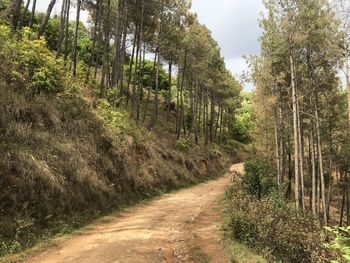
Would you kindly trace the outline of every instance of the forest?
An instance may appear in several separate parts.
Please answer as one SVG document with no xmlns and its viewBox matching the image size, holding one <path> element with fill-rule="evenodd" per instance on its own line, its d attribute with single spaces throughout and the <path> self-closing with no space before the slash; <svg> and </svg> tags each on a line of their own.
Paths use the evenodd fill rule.
<svg viewBox="0 0 350 263">
<path fill-rule="evenodd" d="M 260 229 L 249 234 L 256 235 L 256 241 L 261 247 L 272 250 L 266 253 L 281 258 L 283 262 L 329 262 L 333 258 L 321 253 L 324 241 L 311 238 L 314 226 L 320 225 L 324 227 L 326 235 L 334 234 L 337 238 L 326 247 L 341 251 L 345 262 L 349 261 L 348 240 L 350 211 L 349 199 L 350 145 L 350 114 L 349 57 L 349 22 L 350 8 L 349 1 L 317 1 L 307 0 L 296 1 L 265 1 L 266 13 L 260 22 L 263 32 L 260 38 L 261 55 L 248 57 L 251 68 L 251 77 L 256 87 L 253 102 L 255 129 L 252 133 L 257 159 L 246 163 L 246 177 L 241 186 L 260 199 L 274 192 L 271 202 L 254 204 L 258 206 L 274 205 L 283 206 L 281 211 L 265 208 L 269 216 L 253 211 L 253 207 L 245 208 L 233 201 L 233 210 L 241 210 L 251 220 L 267 220 L 270 215 L 276 223 L 286 215 L 288 223 L 281 223 L 286 231 L 275 241 L 268 242 L 261 235 L 267 235 L 267 230 Z M 304 242 L 308 244 L 309 248 L 297 241 L 293 245 L 286 242 L 287 236 L 291 232 L 301 236 L 308 232 Z M 320 243 L 320 248 L 313 247 L 312 243 Z M 286 214 L 283 210 L 290 210 L 293 216 Z M 288 249 L 294 251 L 294 257 L 289 255 Z M 280 225 L 275 230 L 278 234 Z M 245 240 L 250 243 L 255 241 Z"/>
<path fill-rule="evenodd" d="M 178 206 L 189 214 L 197 208 L 209 209 L 185 220 L 186 224 L 211 213 L 214 219 L 201 220 L 210 226 L 220 222 L 219 230 L 210 230 L 207 235 L 219 235 L 230 255 L 219 260 L 219 250 L 206 254 L 205 248 L 199 252 L 200 245 L 191 243 L 169 254 L 186 262 L 350 262 L 350 70 L 349 63 L 350 41 L 350 1 L 343 0 L 266 0 L 259 22 L 262 32 L 259 40 L 260 54 L 246 57 L 250 70 L 239 78 L 230 71 L 217 41 L 191 8 L 191 0 L 49 0 L 45 6 L 46 12 L 39 12 L 37 0 L 0 0 L 0 262 L 52 262 L 36 251 L 38 244 L 75 231 L 112 213 L 176 190 L 197 186 L 222 196 L 219 209 L 218 201 L 199 197 L 203 205 L 192 204 L 196 199 L 187 200 L 189 207 Z M 229 164 L 244 163 L 244 170 L 236 166 L 222 177 Z M 254 84 L 253 91 L 244 90 L 247 81 Z M 182 231 L 186 243 L 191 230 Z M 208 181 L 214 185 L 208 190 L 203 182 Z M 40 256 L 31 260 L 34 253 Z"/>
</svg>

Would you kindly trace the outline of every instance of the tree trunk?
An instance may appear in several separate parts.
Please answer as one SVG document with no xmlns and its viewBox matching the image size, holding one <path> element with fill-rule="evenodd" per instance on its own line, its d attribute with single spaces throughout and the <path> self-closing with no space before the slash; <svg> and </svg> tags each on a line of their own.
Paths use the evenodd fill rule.
<svg viewBox="0 0 350 263">
<path fill-rule="evenodd" d="M 30 23 L 29 24 L 30 28 L 34 27 L 33 26 L 35 17 L 36 5 L 37 0 L 33 0 L 33 3 L 31 13 Z"/>
<path fill-rule="evenodd" d="M 198 136 L 200 139 L 201 135 L 201 130 L 202 114 L 202 102 L 203 92 L 201 88 L 199 88 L 198 95 L 199 99 L 198 120 Z"/>
<path fill-rule="evenodd" d="M 102 0 L 100 3 L 99 14 L 99 21 L 97 29 L 97 36 L 96 34 L 97 39 L 96 42 L 99 43 L 103 43 L 103 34 L 104 36 L 103 29 L 103 25 L 102 21 L 104 9 L 104 6 Z M 98 79 L 97 78 L 98 69 L 100 60 L 100 56 L 99 52 L 96 51 L 95 53 L 94 70 L 94 80 Z M 102 55 L 103 57 L 103 54 Z M 103 58 L 102 59 L 103 61 Z"/>
<path fill-rule="evenodd" d="M 181 81 L 180 88 L 180 92 L 179 96 L 180 102 L 180 110 L 179 125 L 178 130 L 177 139 L 180 139 L 181 124 L 182 124 L 184 132 L 184 135 L 186 135 L 186 130 L 184 116 L 184 108 L 183 93 L 184 81 L 185 81 L 187 66 L 187 51 L 185 51 L 184 56 L 184 60 L 183 64 Z"/>
<path fill-rule="evenodd" d="M 69 50 L 68 51 L 69 41 L 69 22 L 70 6 L 71 1 L 69 0 L 67 0 L 66 18 L 65 27 L 66 25 L 65 34 L 65 44 L 64 57 L 65 65 L 68 58 L 68 54 Z"/>
<path fill-rule="evenodd" d="M 279 188 L 281 187 L 281 183 L 280 176 L 281 178 L 280 169 L 280 159 L 279 142 L 278 125 L 277 121 L 275 124 L 275 157 L 276 161 L 277 175 L 277 183 Z"/>
<path fill-rule="evenodd" d="M 18 23 L 20 19 L 20 12 L 22 4 L 22 0 L 14 0 L 13 4 L 12 5 L 12 22 L 13 30 L 16 31 L 18 26 Z"/>
<path fill-rule="evenodd" d="M 215 119 L 215 101 L 214 96 L 211 91 L 210 100 L 210 135 L 209 140 L 210 138 L 210 143 L 211 145 L 214 141 L 214 135 Z"/>
<path fill-rule="evenodd" d="M 97 39 L 99 23 L 100 23 L 100 1 L 98 0 L 96 2 L 96 6 L 95 13 L 96 11 L 95 17 L 93 35 L 93 43 L 91 53 L 90 63 L 89 63 L 86 75 L 86 82 L 88 82 L 90 77 L 91 69 L 92 65 L 93 67 L 94 59 L 98 60 L 97 59 L 96 48 Z"/>
<path fill-rule="evenodd" d="M 74 36 L 73 53 L 73 74 L 74 78 L 76 76 L 77 64 L 77 46 L 78 36 L 79 28 L 80 18 L 81 0 L 77 0 L 77 8 L 76 19 L 75 32 Z"/>
<path fill-rule="evenodd" d="M 219 145 L 223 144 L 222 143 L 223 129 L 224 116 L 225 110 L 224 112 L 224 108 L 222 105 L 221 109 L 221 113 L 220 116 L 221 114 L 220 125 L 219 140 Z"/>
<path fill-rule="evenodd" d="M 178 130 L 179 130 L 181 126 L 180 121 L 180 88 L 180 83 L 181 79 L 180 72 L 180 68 L 178 71 L 177 78 L 177 82 L 176 89 L 177 87 L 176 98 L 176 125 L 175 129 L 176 137 L 178 134 Z"/>
<path fill-rule="evenodd" d="M 316 203 L 317 202 L 316 197 L 316 171 L 315 156 L 314 133 L 313 128 L 314 126 L 312 121 L 310 140 L 311 158 L 311 163 L 312 169 L 311 167 L 312 181 L 312 211 L 314 216 L 317 216 Z"/>
<path fill-rule="evenodd" d="M 348 60 L 349 60 L 348 56 L 346 55 L 345 63 L 346 67 L 346 83 L 347 87 L 348 103 L 348 112 L 349 128 L 349 134 L 350 132 L 350 75 L 349 64 Z"/>
<path fill-rule="evenodd" d="M 167 99 L 167 119 L 168 123 L 170 119 L 171 107 L 171 102 L 172 96 L 171 92 L 172 84 L 172 63 L 173 63 L 171 59 L 169 62 L 168 79 L 169 83 L 169 87 Z"/>
<path fill-rule="evenodd" d="M 146 45 L 144 42 L 143 51 L 143 55 L 141 60 L 141 51 L 140 54 L 140 58 L 141 64 L 139 72 L 138 83 L 139 81 L 138 88 L 139 89 L 138 94 L 136 100 L 136 104 L 137 109 L 136 110 L 137 114 L 136 118 L 138 122 L 140 118 L 140 100 L 142 99 L 143 95 L 143 81 L 144 69 L 146 50 Z"/>
<path fill-rule="evenodd" d="M 38 32 L 38 38 L 40 38 L 44 33 L 50 17 L 52 11 L 55 4 L 56 4 L 56 0 L 51 0 L 50 4 L 49 5 L 46 13 L 43 19 L 42 23 Z"/>
<path fill-rule="evenodd" d="M 137 24 L 135 27 L 134 37 L 133 44 L 132 52 L 131 57 L 131 59 L 129 65 L 128 76 L 128 80 L 126 94 L 126 107 L 127 109 L 128 105 L 130 98 L 130 86 L 132 78 L 132 67 L 134 62 L 135 50 L 137 42 L 138 28 Z"/>
<path fill-rule="evenodd" d="M 194 128 L 195 142 L 197 146 L 199 144 L 198 127 L 198 114 L 199 108 L 198 89 L 198 79 L 196 76 L 196 79 L 194 87 L 194 122 L 193 124 Z"/>
<path fill-rule="evenodd" d="M 205 98 L 205 132 L 205 145 L 207 146 L 209 143 L 209 129 L 208 131 L 209 123 L 209 100 L 208 91 L 208 87 L 206 87 Z"/>
<path fill-rule="evenodd" d="M 349 199 L 349 190 L 347 184 L 346 186 L 346 214 L 347 218 L 346 225 L 349 226 L 350 222 L 350 214 Z"/>
<path fill-rule="evenodd" d="M 117 85 L 119 90 L 119 96 L 121 99 L 124 94 L 124 64 L 125 56 L 126 44 L 128 29 L 128 9 L 125 10 L 125 15 L 123 27 L 124 32 L 123 33 L 123 37 L 121 50 L 120 55 L 120 65 L 119 72 L 118 81 Z"/>
<path fill-rule="evenodd" d="M 125 0 L 121 0 L 123 1 L 118 1 L 118 6 L 116 19 L 115 28 L 115 44 L 114 42 L 115 49 L 115 53 L 112 71 L 112 86 L 116 85 L 118 83 L 119 79 L 120 67 L 122 66 L 121 61 L 121 51 L 122 53 L 121 47 L 122 43 L 123 27 L 123 18 L 124 14 Z M 143 1 L 142 4 L 142 14 L 141 19 L 143 16 Z"/>
<path fill-rule="evenodd" d="M 136 87 L 137 75 L 139 80 L 140 78 L 138 77 L 140 77 L 138 73 L 139 61 L 139 53 L 141 53 L 141 45 L 142 25 L 141 23 L 140 30 L 139 32 L 138 32 L 136 48 L 136 58 L 134 70 L 134 77 L 132 90 L 131 105 L 131 117 L 133 118 L 134 107 L 136 103 L 136 98 L 137 96 L 136 91 Z M 140 70 L 139 71 L 140 73 Z"/>
<path fill-rule="evenodd" d="M 283 185 L 282 184 L 284 180 L 284 176 L 285 170 L 284 165 L 285 161 L 284 150 L 284 142 L 283 131 L 284 133 L 283 124 L 283 116 L 282 105 L 280 105 L 279 108 L 279 115 L 278 113 L 279 119 L 279 132 L 280 136 L 279 137 L 279 148 L 280 154 L 279 152 L 280 164 L 280 170 L 279 172 L 280 176 L 279 180 L 280 179 L 279 185 Z"/>
<path fill-rule="evenodd" d="M 333 184 L 332 176 L 329 182 L 328 189 L 328 193 L 327 208 L 327 220 L 326 225 L 328 225 L 330 218 L 330 210 L 332 199 L 332 182 Z"/>
<path fill-rule="evenodd" d="M 296 95 L 297 99 L 297 112 L 298 136 L 299 156 L 298 158 L 300 163 L 299 164 L 300 171 L 301 193 L 301 197 L 302 209 L 304 212 L 305 208 L 305 197 L 304 178 L 304 153 L 303 148 L 304 150 L 303 139 L 303 131 L 301 118 L 299 106 L 299 98 L 298 94 Z"/>
<path fill-rule="evenodd" d="M 318 110 L 317 94 L 314 95 L 315 105 L 314 103 L 315 108 L 316 128 L 317 141 L 318 149 L 318 154 L 319 168 L 320 176 L 321 192 L 322 204 L 323 208 L 324 224 L 327 224 L 328 220 L 327 219 L 326 202 L 326 198 L 325 181 L 323 167 L 322 145 L 320 129 L 320 122 Z"/>
<path fill-rule="evenodd" d="M 343 191 L 342 199 L 341 208 L 340 215 L 339 226 L 341 227 L 343 223 L 344 214 L 345 200 L 345 188 L 343 187 L 344 188 Z"/>
<path fill-rule="evenodd" d="M 30 3 L 31 3 L 31 0 L 27 0 L 27 4 L 26 2 L 24 13 L 23 13 L 20 25 L 21 29 L 25 24 L 25 18 L 28 12 Z"/>
<path fill-rule="evenodd" d="M 293 110 L 293 120 L 294 142 L 294 166 L 295 180 L 295 195 L 296 209 L 298 213 L 299 211 L 299 204 L 300 200 L 299 191 L 299 159 L 299 142 L 298 133 L 299 135 L 298 128 L 298 121 L 297 100 L 297 94 L 295 82 L 294 61 L 294 60 L 291 54 L 290 57 L 291 79 L 292 96 Z"/>
<path fill-rule="evenodd" d="M 293 174 L 292 161 L 291 152 L 289 149 L 288 154 L 288 185 L 286 193 L 287 200 L 288 198 L 290 201 L 292 194 L 292 180 Z"/>
<path fill-rule="evenodd" d="M 222 107 L 220 102 L 218 102 L 218 109 L 216 121 L 215 125 L 214 140 L 215 142 L 219 142 L 218 141 L 217 135 L 220 124 L 220 120 L 221 108 Z"/>
<path fill-rule="evenodd" d="M 62 3 L 61 11 L 60 22 L 59 35 L 57 48 L 56 57 L 59 57 L 61 53 L 63 39 L 64 37 L 64 31 L 66 19 L 65 20 L 66 14 L 66 10 L 67 0 L 63 0 Z"/>
</svg>

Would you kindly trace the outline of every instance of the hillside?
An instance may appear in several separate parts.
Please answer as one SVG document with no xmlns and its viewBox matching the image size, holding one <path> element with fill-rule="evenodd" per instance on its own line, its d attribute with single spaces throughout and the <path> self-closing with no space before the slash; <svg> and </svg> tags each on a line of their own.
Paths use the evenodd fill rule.
<svg viewBox="0 0 350 263">
<path fill-rule="evenodd" d="M 1 52 L 0 63 L 8 66 L 0 68 L 0 134 L 2 158 L 0 158 L 1 175 L 0 180 L 0 254 L 14 253 L 32 246 L 37 242 L 58 233 L 66 233 L 106 213 L 165 192 L 194 184 L 220 175 L 228 164 L 238 158 L 236 154 L 230 155 L 219 147 L 214 145 L 202 146 L 183 140 L 176 140 L 175 127 L 166 121 L 166 111 L 163 105 L 159 108 L 162 121 L 157 127 L 150 129 L 147 122 L 136 122 L 131 119 L 128 111 L 112 106 L 111 100 L 97 97 L 98 85 L 86 84 L 79 78 L 71 79 L 61 67 L 61 62 L 46 48 L 44 40 L 31 40 L 24 35 L 21 39 L 13 37 L 6 26 L 2 26 L 1 44 L 4 48 Z M 41 82 L 29 81 L 30 70 L 35 70 L 45 67 L 58 83 L 55 90 L 46 90 L 49 79 L 45 79 L 45 85 L 41 86 Z M 27 57 L 37 59 L 35 65 L 28 63 Z"/>
</svg>

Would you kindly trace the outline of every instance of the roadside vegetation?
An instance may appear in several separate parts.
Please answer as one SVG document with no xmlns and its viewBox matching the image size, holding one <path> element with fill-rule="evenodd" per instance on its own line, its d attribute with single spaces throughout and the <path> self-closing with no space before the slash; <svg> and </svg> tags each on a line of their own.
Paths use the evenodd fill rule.
<svg viewBox="0 0 350 263">
<path fill-rule="evenodd" d="M 258 159 L 246 162 L 245 167 L 245 174 L 237 175 L 237 180 L 227 189 L 226 196 L 227 205 L 225 214 L 229 216 L 225 226 L 226 236 L 233 241 L 238 240 L 244 245 L 261 255 L 270 262 L 328 262 L 340 258 L 338 254 L 330 250 L 326 249 L 325 243 L 326 237 L 321 226 L 315 217 L 310 213 L 306 213 L 302 215 L 298 215 L 295 210 L 294 204 L 287 200 L 278 189 L 274 179 L 275 175 L 268 167 L 264 161 Z"/>
</svg>

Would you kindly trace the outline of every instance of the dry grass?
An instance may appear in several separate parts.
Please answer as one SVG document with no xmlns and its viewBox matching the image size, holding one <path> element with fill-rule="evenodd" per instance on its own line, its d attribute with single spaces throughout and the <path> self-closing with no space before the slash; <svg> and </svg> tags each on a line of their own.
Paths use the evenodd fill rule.
<svg viewBox="0 0 350 263">
<path fill-rule="evenodd" d="M 197 146 L 187 153 L 180 151 L 176 146 L 173 134 L 168 129 L 150 132 L 142 125 L 137 125 L 129 120 L 127 115 L 120 113 L 121 122 L 128 124 L 123 129 L 104 122 L 95 101 L 91 98 L 84 99 L 76 94 L 69 94 L 33 96 L 10 89 L 5 83 L 0 83 L 0 150 L 2 154 L 0 160 L 0 253 L 15 252 L 31 246 L 40 240 L 61 232 L 69 232 L 72 228 L 82 226 L 88 221 L 101 215 L 160 193 L 190 185 L 221 174 L 226 160 L 219 151 L 209 151 Z"/>
</svg>

